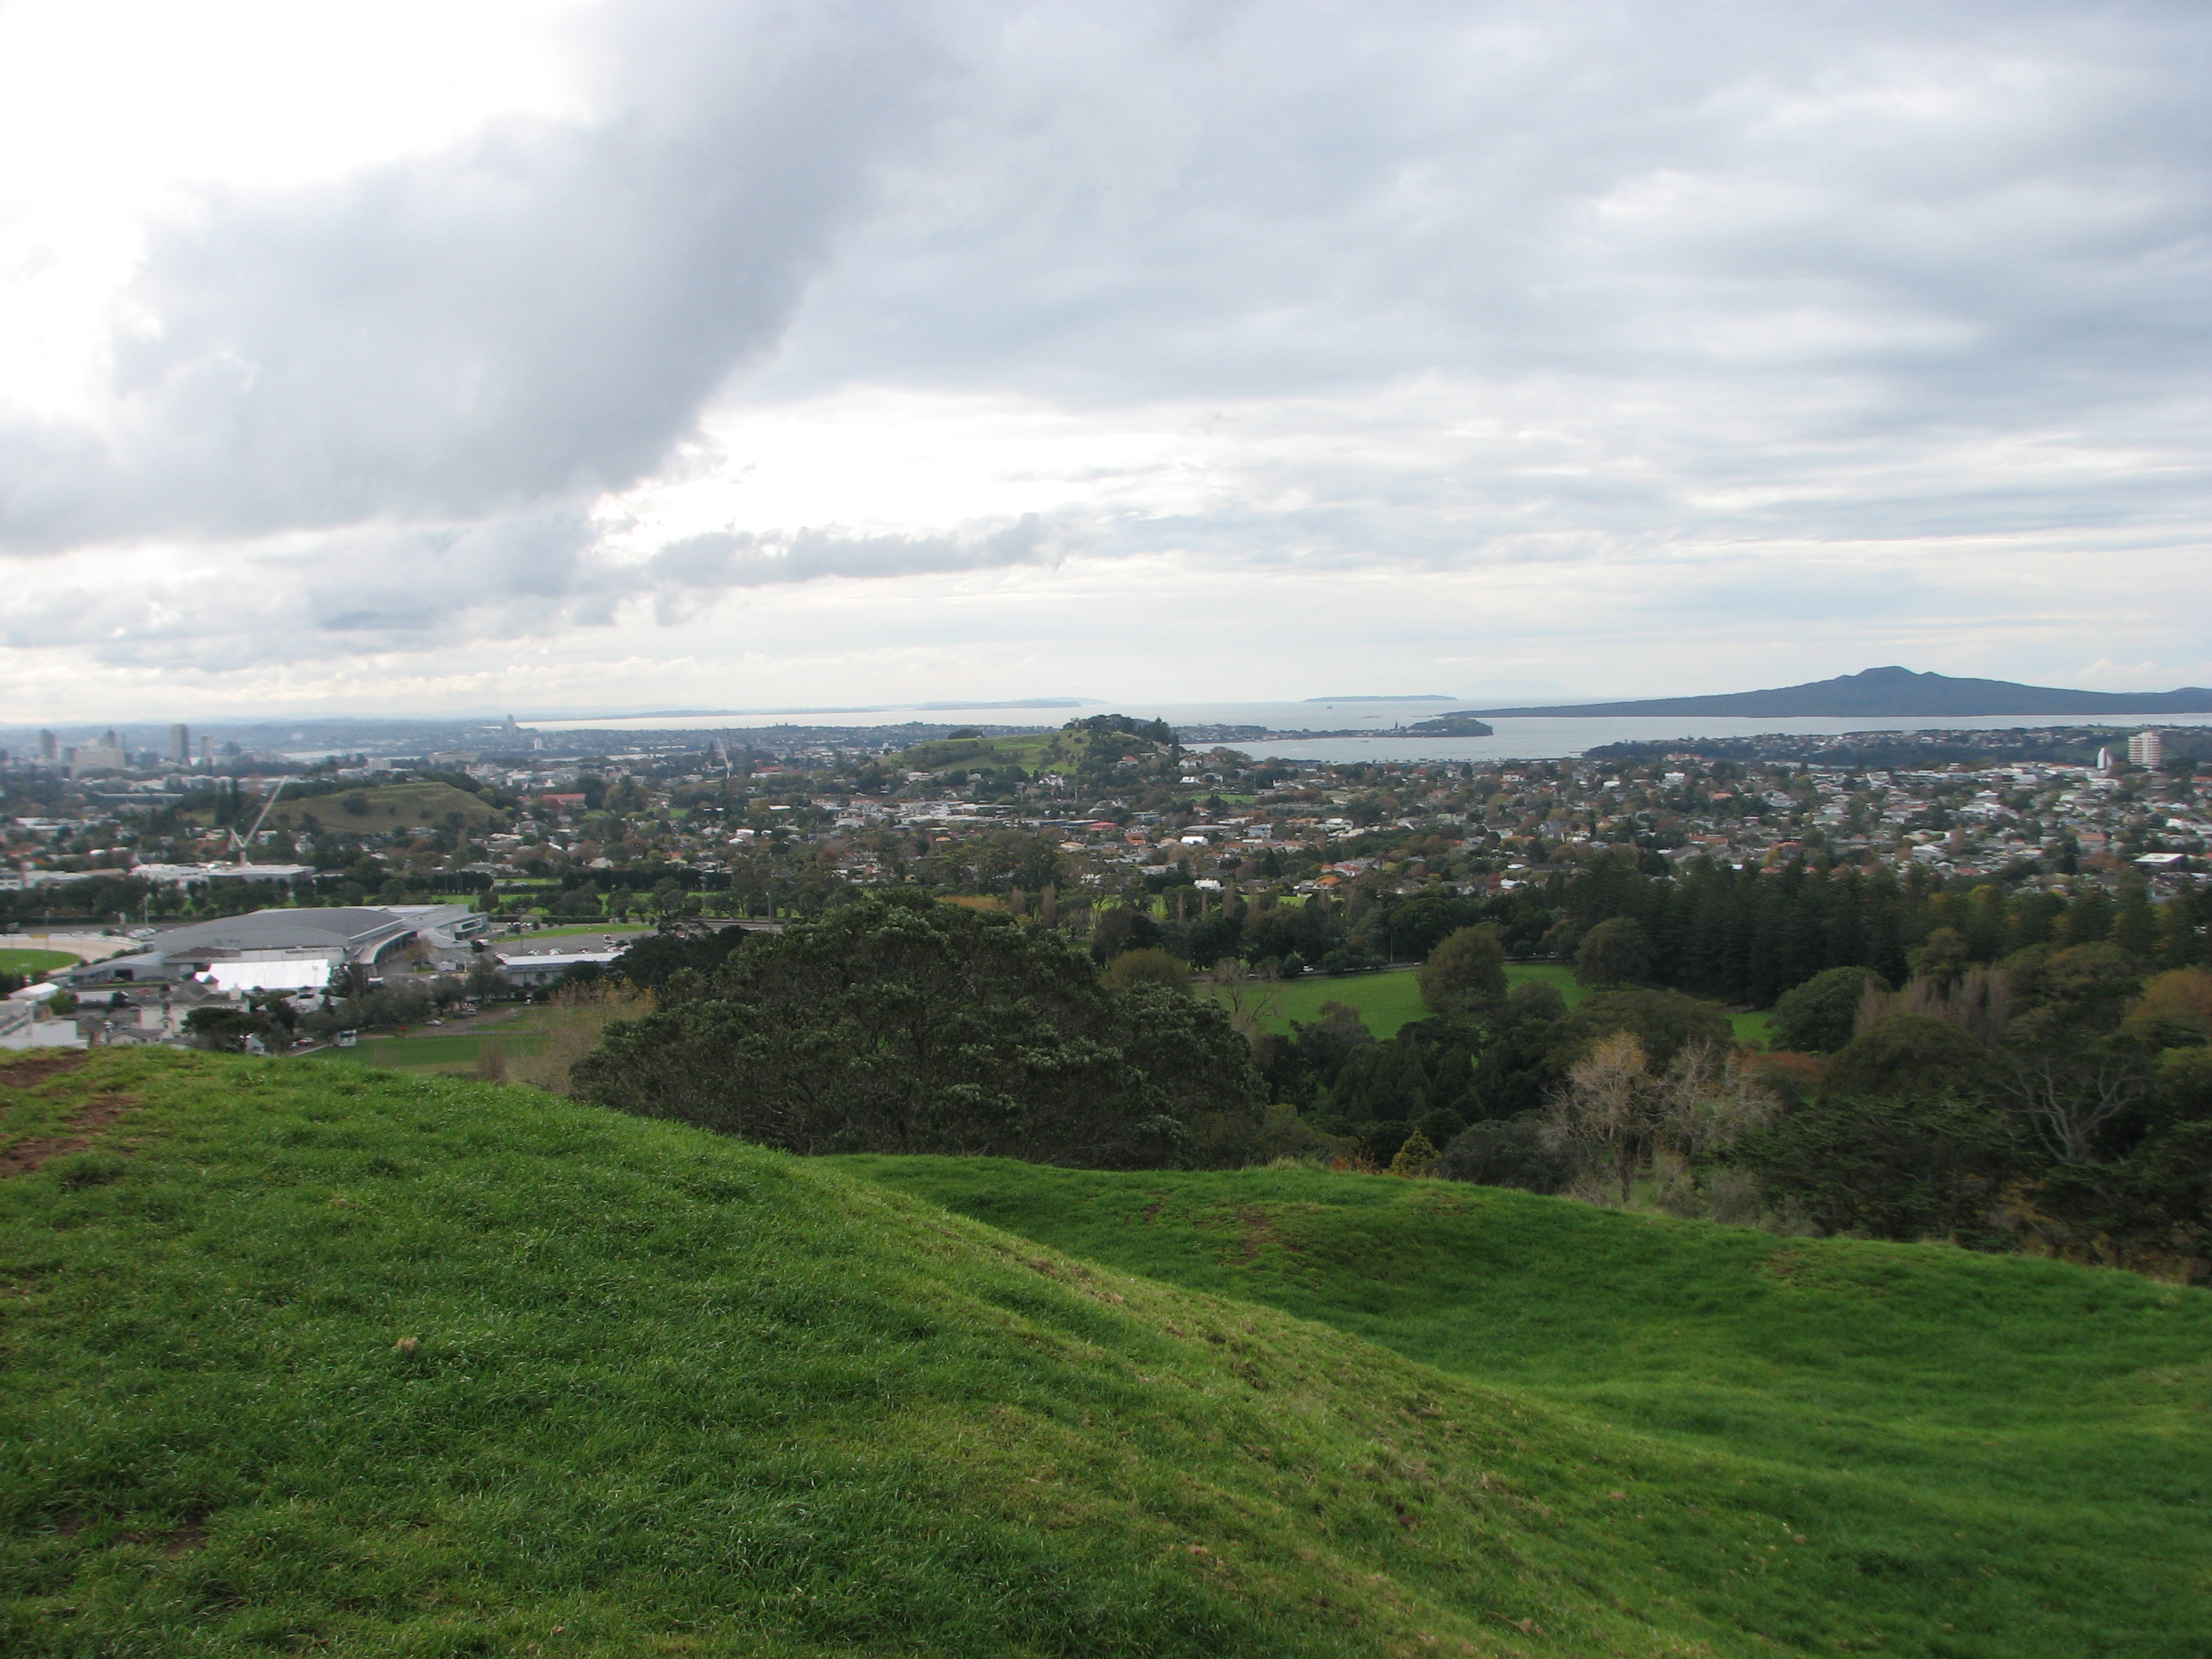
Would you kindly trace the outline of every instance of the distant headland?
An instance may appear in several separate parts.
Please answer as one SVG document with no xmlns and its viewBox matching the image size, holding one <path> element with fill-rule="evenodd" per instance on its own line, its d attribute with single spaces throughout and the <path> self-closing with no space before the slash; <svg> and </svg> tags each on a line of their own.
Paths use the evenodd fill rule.
<svg viewBox="0 0 2212 1659">
<path fill-rule="evenodd" d="M 1552 706 L 1489 708 L 1470 712 L 1490 717 L 1549 718 L 1718 716 L 1754 719 L 1800 717 L 1830 718 L 2212 714 L 2212 689 L 2185 687 L 2166 692 L 2119 693 L 2086 691 L 1914 672 L 1900 666 L 1885 666 L 1800 685 L 1730 694 Z"/>
</svg>

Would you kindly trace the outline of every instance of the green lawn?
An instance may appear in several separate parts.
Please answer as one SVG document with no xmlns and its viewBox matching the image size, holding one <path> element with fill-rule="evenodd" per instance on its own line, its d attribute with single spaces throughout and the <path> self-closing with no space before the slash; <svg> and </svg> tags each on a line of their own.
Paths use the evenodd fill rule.
<svg viewBox="0 0 2212 1659">
<path fill-rule="evenodd" d="M 353 1048 L 323 1048 L 303 1055 L 301 1059 L 345 1061 L 418 1073 L 472 1072 L 485 1043 L 497 1042 L 512 1058 L 534 1053 L 544 1040 L 543 1032 L 499 1030 L 482 1031 L 432 1032 L 400 1036 L 362 1037 Z"/>
<path fill-rule="evenodd" d="M 1276 1012 L 1264 1022 L 1269 1030 L 1286 1032 L 1293 1021 L 1309 1024 L 1318 1018 L 1322 1003 L 1337 1000 L 1358 1009 L 1377 1039 L 1386 1040 L 1407 1024 L 1430 1017 L 1420 999 L 1416 969 L 1406 968 L 1340 975 L 1308 975 L 1267 991 Z M 1553 986 L 1571 1008 L 1589 994 L 1575 982 L 1571 969 L 1564 963 L 1508 963 L 1507 973 L 1510 983 L 1544 982 Z M 1767 1012 L 1729 1014 L 1738 1040 L 1764 1047 L 1767 1038 Z"/>
<path fill-rule="evenodd" d="M 492 1019 L 459 1022 L 440 1028 L 416 1025 L 404 1035 L 362 1035 L 352 1048 L 319 1048 L 298 1057 L 302 1060 L 349 1062 L 422 1075 L 472 1073 L 483 1047 L 489 1042 L 499 1043 L 512 1059 L 535 1053 L 543 1042 L 550 1010 L 526 1008 Z"/>
<path fill-rule="evenodd" d="M 53 969 L 76 965 L 80 958 L 65 952 L 27 948 L 0 948 L 0 971 L 35 979 Z"/>
<path fill-rule="evenodd" d="M 1319 1018 L 1322 1004 L 1340 1001 L 1358 1009 L 1377 1039 L 1387 1039 L 1408 1023 L 1431 1017 L 1420 999 L 1416 969 L 1404 968 L 1339 975 L 1312 974 L 1275 986 L 1268 992 L 1278 1012 L 1267 1022 L 1269 1029 L 1285 1032 L 1293 1020 L 1305 1024 Z M 1555 985 L 1571 1007 L 1586 993 L 1573 982 L 1571 970 L 1562 965 L 1509 963 L 1508 980 L 1515 984 L 1537 980 Z"/>
<path fill-rule="evenodd" d="M 1406 969 L 1340 975 L 1310 975 L 1267 988 L 1265 993 L 1272 1000 L 1277 1012 L 1265 1022 L 1270 1030 L 1286 1032 L 1293 1021 L 1306 1024 L 1318 1019 L 1323 1002 L 1339 1001 L 1357 1008 L 1377 1038 L 1387 1038 L 1407 1023 L 1429 1017 L 1429 1012 L 1420 1000 L 1414 971 Z"/>
<path fill-rule="evenodd" d="M 2164 1404 L 2160 1467 L 2143 1468 L 2131 1442 L 2057 1453 L 2058 1468 L 2106 1454 L 2144 1483 L 2128 1504 L 2070 1487 L 2064 1513 L 2016 1518 L 2064 1484 L 2029 1479 L 1969 1541 L 1932 1534 L 1872 1447 L 1865 1476 L 1809 1477 L 1759 1440 L 1742 1448 L 1598 1422 L 1538 1381 L 1471 1380 L 1258 1303 L 1130 1276 L 951 1214 L 880 1181 L 519 1088 L 173 1051 L 105 1051 L 0 1071 L 0 1148 L 91 1143 L 0 1182 L 0 1647 L 20 1656 L 756 1655 L 757 1659 L 1382 1659 L 1413 1656 L 2203 1653 L 2202 1297 L 2172 1292 L 2157 1336 L 2130 1293 L 2051 1269 L 2072 1321 L 2115 1339 L 2102 1373 L 2070 1360 L 2065 1327 L 2021 1327 L 2089 1391 L 2076 1420 L 2131 1425 L 2144 1390 Z M 1441 1267 L 1460 1278 L 1481 1263 L 1421 1261 L 1385 1218 L 1385 1286 Z M 1837 1347 L 1838 1321 L 1791 1328 L 1814 1375 Z M 1556 1300 L 1577 1276 L 1492 1251 L 1492 1274 L 1536 1270 Z M 1803 1293 L 1862 1301 L 1847 1255 L 1837 1289 L 1816 1276 Z M 2026 1351 L 2000 1364 L 1993 1441 Z M 1563 1343 L 1581 1340 L 1573 1302 L 1554 1310 Z"/>
<path fill-rule="evenodd" d="M 1359 1336 L 1444 1371 L 1703 1460 L 1714 1478 L 1669 1495 L 1700 1507 L 1736 1486 L 1785 1517 L 1781 1530 L 1746 1528 L 1726 1558 L 1674 1588 L 1694 1604 L 1759 1606 L 1759 1626 L 1790 1651 L 1986 1656 L 2198 1656 L 2212 1643 L 2212 1295 L 2113 1273 L 1931 1247 L 1796 1239 L 1601 1210 L 1504 1190 L 1301 1170 L 1189 1175 L 1068 1171 L 988 1160 L 848 1158 L 837 1163 L 1054 1249 L 1188 1288 L 1257 1302 Z"/>
</svg>

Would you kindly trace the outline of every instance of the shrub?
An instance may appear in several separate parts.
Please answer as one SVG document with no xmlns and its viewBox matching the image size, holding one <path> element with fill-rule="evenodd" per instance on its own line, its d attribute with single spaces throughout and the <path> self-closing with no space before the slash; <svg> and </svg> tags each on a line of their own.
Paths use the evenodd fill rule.
<svg viewBox="0 0 2212 1659">
<path fill-rule="evenodd" d="M 1449 1141 L 1439 1157 L 1436 1172 L 1451 1180 L 1549 1194 L 1562 1192 L 1574 1177 L 1573 1161 L 1547 1144 L 1540 1118 L 1532 1113 L 1511 1118 L 1485 1121 L 1474 1125 Z"/>
</svg>

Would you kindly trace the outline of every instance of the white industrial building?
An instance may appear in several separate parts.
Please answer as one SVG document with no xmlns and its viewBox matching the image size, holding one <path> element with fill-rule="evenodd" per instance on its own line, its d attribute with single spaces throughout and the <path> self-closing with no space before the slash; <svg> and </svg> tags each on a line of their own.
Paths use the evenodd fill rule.
<svg viewBox="0 0 2212 1659">
<path fill-rule="evenodd" d="M 613 963 L 621 953 L 618 950 L 600 951 L 502 955 L 497 958 L 503 974 L 514 984 L 523 988 L 550 984 L 572 967 L 592 963 L 605 967 Z"/>
<path fill-rule="evenodd" d="M 59 971 L 51 977 L 75 988 L 196 979 L 228 991 L 319 989 L 348 966 L 373 970 L 418 939 L 428 947 L 450 949 L 487 930 L 489 919 L 461 904 L 267 909 L 179 927 L 158 935 L 144 951 Z"/>
</svg>

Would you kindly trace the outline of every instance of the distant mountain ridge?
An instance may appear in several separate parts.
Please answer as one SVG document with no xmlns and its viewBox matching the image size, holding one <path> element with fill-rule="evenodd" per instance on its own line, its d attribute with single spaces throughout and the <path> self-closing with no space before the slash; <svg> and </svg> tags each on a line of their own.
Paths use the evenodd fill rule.
<svg viewBox="0 0 2212 1659">
<path fill-rule="evenodd" d="M 1487 717 L 1733 716 L 1741 718 L 2073 715 L 2145 715 L 2212 713 L 2212 690 L 2190 686 L 2166 692 L 2108 693 L 2035 686 L 1997 680 L 1954 678 L 1892 665 L 1799 685 L 1733 694 L 1469 711 Z"/>
</svg>

